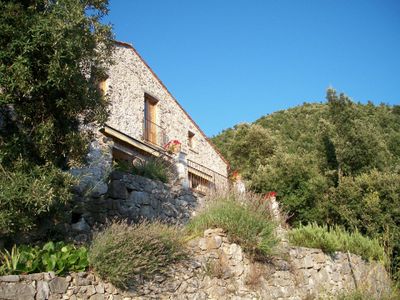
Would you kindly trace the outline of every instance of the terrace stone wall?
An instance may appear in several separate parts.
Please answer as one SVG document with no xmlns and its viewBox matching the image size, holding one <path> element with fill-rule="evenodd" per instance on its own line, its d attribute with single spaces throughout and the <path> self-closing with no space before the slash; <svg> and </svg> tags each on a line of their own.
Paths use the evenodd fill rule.
<svg viewBox="0 0 400 300">
<path fill-rule="evenodd" d="M 377 299 L 381 299 L 384 294 L 390 292 L 390 279 L 383 266 L 376 262 L 368 263 L 362 260 L 359 256 L 337 252 L 332 256 L 324 254 L 321 250 L 296 247 L 288 247 L 287 252 L 269 262 L 261 263 L 251 262 L 244 254 L 240 246 L 229 241 L 221 228 L 204 231 L 204 236 L 189 243 L 189 259 L 171 267 L 167 275 L 157 275 L 150 281 L 144 281 L 137 277 L 137 286 L 128 291 L 121 291 L 109 283 L 101 281 L 94 273 L 74 273 L 64 277 L 57 277 L 53 272 L 28 275 L 12 275 L 0 277 L 0 299 L 15 299 L 34 300 L 55 299 L 75 300 L 79 299 L 100 300 L 162 299 L 288 299 L 294 300 L 309 299 L 335 299 L 338 294 L 358 288 L 369 291 Z"/>
<path fill-rule="evenodd" d="M 190 190 L 183 188 L 178 182 L 169 184 L 139 176 L 119 171 L 113 171 L 108 176 L 106 183 L 100 181 L 98 186 L 94 186 L 85 190 L 77 189 L 75 197 L 75 204 L 72 211 L 74 219 L 71 226 L 71 232 L 73 236 L 83 241 L 89 239 L 92 229 L 100 227 L 109 221 L 114 220 L 125 220 L 129 222 L 137 222 L 142 219 L 151 220 L 159 220 L 174 224 L 183 224 L 187 222 L 193 213 L 198 207 L 203 205 L 204 200 L 201 196 L 194 193 Z"/>
</svg>

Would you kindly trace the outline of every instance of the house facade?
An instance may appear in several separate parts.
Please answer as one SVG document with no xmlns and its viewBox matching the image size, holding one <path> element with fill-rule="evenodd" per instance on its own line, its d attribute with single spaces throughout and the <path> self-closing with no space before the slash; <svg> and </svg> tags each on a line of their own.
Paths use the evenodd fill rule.
<svg viewBox="0 0 400 300">
<path fill-rule="evenodd" d="M 113 139 L 113 158 L 118 159 L 125 159 L 129 160 L 137 158 L 144 159 L 153 156 L 169 157 L 176 161 L 178 172 L 183 184 L 196 191 L 206 193 L 211 189 L 221 189 L 227 187 L 228 163 L 208 139 L 199 127 L 171 94 L 161 81 L 131 45 L 117 41 L 114 52 L 114 64 L 108 69 L 108 78 L 101 83 L 101 89 L 106 93 L 110 100 L 110 116 L 102 132 L 107 136 Z M 165 144 L 174 141 L 180 141 L 180 152 L 172 156 L 165 152 Z"/>
</svg>

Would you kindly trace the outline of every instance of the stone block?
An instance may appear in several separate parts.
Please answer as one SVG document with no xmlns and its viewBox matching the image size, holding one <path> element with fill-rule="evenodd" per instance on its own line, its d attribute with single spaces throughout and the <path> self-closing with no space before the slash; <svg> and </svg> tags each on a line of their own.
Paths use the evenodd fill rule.
<svg viewBox="0 0 400 300">
<path fill-rule="evenodd" d="M 153 209 L 157 211 L 158 210 L 161 208 L 161 201 L 157 198 L 153 196 L 153 197 L 150 198 L 150 203 L 149 203 L 153 208 Z"/>
<path fill-rule="evenodd" d="M 106 300 L 106 298 L 104 294 L 97 294 L 90 296 L 89 300 Z"/>
<path fill-rule="evenodd" d="M 127 199 L 128 195 L 128 193 L 127 189 L 125 185 L 122 181 L 118 180 L 114 180 L 110 183 L 108 193 L 111 198 L 118 199 Z"/>
<path fill-rule="evenodd" d="M 17 275 L 6 275 L 4 276 L 0 276 L 0 282 L 18 282 L 20 279 L 21 278 Z"/>
<path fill-rule="evenodd" d="M 50 281 L 49 286 L 51 292 L 54 293 L 64 294 L 65 293 L 67 289 L 69 284 L 64 277 L 56 277 Z"/>
<path fill-rule="evenodd" d="M 123 178 L 126 173 L 116 170 L 115 170 L 110 173 L 109 178 L 112 180 L 119 180 L 123 179 Z"/>
<path fill-rule="evenodd" d="M 105 292 L 105 288 L 103 283 L 100 283 L 96 286 L 95 287 L 96 293 L 100 294 L 104 294 Z"/>
<path fill-rule="evenodd" d="M 129 196 L 128 200 L 129 202 L 133 202 L 136 206 L 137 205 L 141 206 L 139 205 L 146 204 L 144 203 L 149 201 L 146 199 L 150 196 L 147 193 L 138 191 L 132 191 Z"/>
<path fill-rule="evenodd" d="M 296 261 L 296 265 L 301 269 L 306 269 L 313 268 L 314 264 L 314 262 L 312 256 L 305 256 L 305 257 Z"/>
<path fill-rule="evenodd" d="M 36 292 L 35 288 L 31 285 L 30 285 L 23 283 L 1 283 L 0 286 L 0 299 L 9 300 L 34 300 L 34 297 Z"/>
<path fill-rule="evenodd" d="M 90 227 L 87 223 L 85 219 L 82 216 L 79 221 L 71 225 L 72 230 L 76 231 L 77 232 L 88 232 L 90 231 Z"/>
<path fill-rule="evenodd" d="M 50 291 L 49 286 L 49 284 L 45 281 L 38 281 L 37 283 L 37 287 L 36 300 L 45 300 L 49 298 Z"/>
<path fill-rule="evenodd" d="M 140 215 L 145 218 L 148 219 L 152 219 L 156 217 L 156 215 L 154 209 L 149 205 L 143 205 L 140 209 Z"/>
<path fill-rule="evenodd" d="M 112 209 L 117 212 L 119 212 L 121 209 L 121 201 L 122 201 L 124 200 L 116 199 L 112 201 Z"/>
<path fill-rule="evenodd" d="M 90 297 L 91 296 L 97 293 L 96 292 L 95 286 L 91 285 L 87 285 L 89 286 L 82 286 L 81 289 L 84 290 L 85 290 L 85 294 Z"/>
<path fill-rule="evenodd" d="M 211 250 L 212 249 L 217 249 L 221 247 L 222 243 L 222 238 L 219 236 L 215 236 L 211 237 L 207 237 L 206 240 L 206 245 L 207 249 Z"/>
<path fill-rule="evenodd" d="M 321 250 L 321 252 L 314 255 L 314 261 L 319 264 L 324 264 L 326 261 L 326 256 Z"/>
<path fill-rule="evenodd" d="M 43 278 L 45 281 L 49 281 L 54 278 L 55 278 L 55 272 L 51 271 L 49 272 L 43 273 Z"/>
<path fill-rule="evenodd" d="M 75 276 L 75 282 L 77 286 L 88 286 L 92 284 L 91 280 L 90 280 L 87 278 L 80 276 Z"/>
<path fill-rule="evenodd" d="M 204 251 L 207 250 L 207 245 L 206 240 L 205 238 L 201 238 L 198 243 L 199 248 Z"/>
<path fill-rule="evenodd" d="M 177 217 L 178 213 L 177 209 L 170 203 L 167 202 L 162 204 L 162 210 L 165 216 L 166 215 L 168 217 L 173 218 Z"/>
<path fill-rule="evenodd" d="M 106 194 L 108 190 L 108 186 L 107 184 L 103 182 L 98 182 L 93 188 L 91 192 L 91 196 L 95 198 L 97 198 L 101 196 L 102 195 Z"/>
</svg>

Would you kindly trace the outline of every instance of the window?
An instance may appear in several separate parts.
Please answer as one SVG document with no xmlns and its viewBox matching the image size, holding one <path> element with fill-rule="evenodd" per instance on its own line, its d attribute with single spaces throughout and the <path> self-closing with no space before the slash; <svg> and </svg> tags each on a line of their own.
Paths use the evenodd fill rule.
<svg viewBox="0 0 400 300">
<path fill-rule="evenodd" d="M 157 100 L 152 97 L 148 95 L 145 95 L 144 117 L 144 138 L 145 140 L 154 144 L 158 144 L 157 141 L 157 135 L 156 114 L 156 110 Z"/>
<path fill-rule="evenodd" d="M 194 132 L 188 131 L 188 144 L 189 148 L 194 148 L 194 135 L 196 134 L 192 133 Z"/>
<path fill-rule="evenodd" d="M 213 184 L 208 180 L 189 171 L 188 174 L 189 183 L 189 187 L 194 191 L 204 195 L 210 194 L 209 193 L 213 186 Z"/>
<path fill-rule="evenodd" d="M 99 85 L 98 83 L 98 87 L 102 95 L 105 95 L 107 93 L 108 87 L 108 80 L 107 78 L 105 79 L 100 80 Z"/>
</svg>

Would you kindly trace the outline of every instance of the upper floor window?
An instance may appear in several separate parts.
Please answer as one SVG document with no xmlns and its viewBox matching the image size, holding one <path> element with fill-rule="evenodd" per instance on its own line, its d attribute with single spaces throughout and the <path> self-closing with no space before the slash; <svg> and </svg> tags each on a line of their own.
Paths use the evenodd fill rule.
<svg viewBox="0 0 400 300">
<path fill-rule="evenodd" d="M 188 144 L 189 148 L 194 148 L 194 138 L 195 134 L 193 132 L 189 131 L 188 132 Z"/>
<path fill-rule="evenodd" d="M 154 98 L 148 95 L 145 95 L 144 114 L 144 139 L 154 144 L 159 144 L 158 140 L 157 139 L 158 130 L 156 122 L 157 103 L 158 101 Z"/>
</svg>

